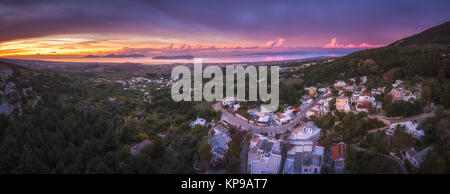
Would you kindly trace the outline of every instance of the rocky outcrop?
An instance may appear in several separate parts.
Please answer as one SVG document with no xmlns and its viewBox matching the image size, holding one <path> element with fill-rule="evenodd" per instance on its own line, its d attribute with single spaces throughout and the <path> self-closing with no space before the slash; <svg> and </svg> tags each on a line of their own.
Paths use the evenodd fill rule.
<svg viewBox="0 0 450 194">
<path fill-rule="evenodd" d="M 11 104 L 7 101 L 3 100 L 2 102 L 1 100 L 0 110 L 0 114 L 4 114 L 8 116 L 9 115 L 16 109 L 16 106 L 12 104 Z"/>
<path fill-rule="evenodd" d="M 9 116 L 15 113 L 22 116 L 23 110 L 30 109 L 34 109 L 37 104 L 41 101 L 41 97 L 35 92 L 31 86 L 31 81 L 34 76 L 33 72 L 22 67 L 13 64 L 2 62 L 0 60 L 0 113 Z"/>
<path fill-rule="evenodd" d="M 8 81 L 4 86 L 2 90 L 0 87 L 0 113 L 9 116 L 15 112 L 19 115 L 22 115 L 22 110 L 28 108 L 34 109 L 37 104 L 41 101 L 41 97 L 34 92 L 32 87 L 22 88 L 21 90 L 17 88 L 17 86 L 13 81 Z M 22 91 L 21 93 L 18 91 Z"/>
</svg>

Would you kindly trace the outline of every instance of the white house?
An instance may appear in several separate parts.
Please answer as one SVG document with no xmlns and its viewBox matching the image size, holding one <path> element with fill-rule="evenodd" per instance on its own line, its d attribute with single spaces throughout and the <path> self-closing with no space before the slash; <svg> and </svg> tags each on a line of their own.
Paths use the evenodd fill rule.
<svg viewBox="0 0 450 194">
<path fill-rule="evenodd" d="M 221 106 L 229 105 L 227 106 L 232 106 L 236 100 L 236 98 L 234 97 L 227 97 L 223 99 L 221 104 L 223 105 Z"/>
<path fill-rule="evenodd" d="M 386 129 L 386 134 L 391 135 L 393 135 L 395 131 L 396 130 L 398 129 L 403 130 L 416 138 L 420 138 L 425 135 L 423 130 L 417 130 L 418 124 L 410 121 L 406 121 L 406 122 L 395 123 L 391 124 L 389 129 L 387 131 Z"/>
<path fill-rule="evenodd" d="M 284 113 L 277 113 L 273 116 L 273 120 L 278 124 L 281 125 L 286 123 L 292 120 L 292 117 L 286 114 L 285 115 L 285 111 Z"/>
<path fill-rule="evenodd" d="M 207 122 L 206 121 L 205 119 L 201 118 L 197 118 L 195 121 L 191 122 L 190 127 L 191 125 L 191 129 L 192 128 L 197 125 L 200 125 L 206 127 Z"/>
<path fill-rule="evenodd" d="M 295 141 L 310 141 L 310 140 L 318 138 L 320 135 L 320 133 L 321 129 L 316 126 L 315 126 L 314 122 L 310 121 L 309 121 L 303 125 L 298 127 L 293 131 L 289 137 L 290 140 Z"/>
<path fill-rule="evenodd" d="M 337 88 L 342 88 L 347 85 L 346 84 L 345 82 L 341 80 L 337 80 L 335 84 L 334 82 L 334 87 Z"/>
<path fill-rule="evenodd" d="M 240 105 L 238 104 L 234 104 L 233 107 L 233 111 L 237 111 L 240 107 Z"/>
</svg>

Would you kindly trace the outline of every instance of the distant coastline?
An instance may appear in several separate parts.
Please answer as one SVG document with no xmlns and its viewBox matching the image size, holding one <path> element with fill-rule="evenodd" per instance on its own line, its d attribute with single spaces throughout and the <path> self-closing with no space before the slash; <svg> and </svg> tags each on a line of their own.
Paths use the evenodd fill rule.
<svg viewBox="0 0 450 194">
<path fill-rule="evenodd" d="M 155 59 L 166 60 L 181 59 L 192 59 L 195 57 L 191 55 L 180 55 L 178 56 L 156 56 L 151 59 Z"/>
<path fill-rule="evenodd" d="M 110 54 L 105 56 L 89 55 L 82 57 L 84 58 L 136 58 L 147 57 L 144 55 L 138 54 L 122 55 Z"/>
</svg>

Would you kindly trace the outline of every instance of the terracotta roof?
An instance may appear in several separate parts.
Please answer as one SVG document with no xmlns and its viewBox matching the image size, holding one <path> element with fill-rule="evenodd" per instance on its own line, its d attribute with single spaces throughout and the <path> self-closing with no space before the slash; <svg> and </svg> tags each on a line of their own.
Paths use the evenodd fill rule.
<svg viewBox="0 0 450 194">
<path fill-rule="evenodd" d="M 259 136 L 255 136 L 252 140 L 252 142 L 257 143 L 258 143 L 258 142 L 260 138 Z"/>
<path fill-rule="evenodd" d="M 341 158 L 344 158 L 345 156 L 346 145 L 344 143 L 340 143 L 337 145 L 333 146 L 332 151 L 332 160 L 334 163 L 337 159 Z"/>
<path fill-rule="evenodd" d="M 300 109 L 296 107 L 292 106 L 291 106 L 287 109 L 298 111 L 296 112 L 300 112 Z"/>
</svg>

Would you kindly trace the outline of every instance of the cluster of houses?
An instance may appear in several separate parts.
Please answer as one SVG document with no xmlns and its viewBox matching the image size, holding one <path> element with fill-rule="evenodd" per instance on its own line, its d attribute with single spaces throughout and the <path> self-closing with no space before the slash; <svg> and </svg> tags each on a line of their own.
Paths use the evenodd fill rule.
<svg viewBox="0 0 450 194">
<path fill-rule="evenodd" d="M 405 89 L 404 82 L 401 80 L 395 80 L 397 81 L 393 84 L 392 85 L 392 89 L 390 93 L 391 96 L 393 101 L 397 101 L 401 100 L 406 101 L 412 101 L 417 99 L 416 95 L 414 95 L 412 91 Z"/>
<path fill-rule="evenodd" d="M 259 134 L 255 134 L 250 142 L 247 164 L 249 173 L 254 174 L 320 174 L 322 165 L 334 166 L 335 173 L 340 173 L 344 172 L 345 166 L 345 158 L 347 145 L 342 142 L 332 146 L 330 150 L 326 150 L 318 143 L 321 133 L 321 129 L 316 126 L 313 121 L 307 121 L 291 131 L 288 137 L 282 141 L 272 137 Z M 268 111 L 262 107 L 252 108 L 242 112 L 242 110 L 238 111 L 241 107 L 235 98 L 225 98 L 222 102 L 222 107 L 226 106 L 235 112 L 236 117 L 243 119 L 253 124 L 262 126 L 277 125 L 281 125 L 291 123 L 296 114 L 300 113 L 300 108 L 309 107 L 306 113 L 306 118 L 311 119 L 311 117 L 320 117 L 330 112 L 330 102 L 335 99 L 335 107 L 337 111 L 346 112 L 356 111 L 359 112 L 369 112 L 369 110 L 375 110 L 377 111 L 382 109 L 382 103 L 377 101 L 375 97 L 379 95 L 385 94 L 386 87 L 374 88 L 370 90 L 363 84 L 367 82 L 367 76 L 359 77 L 358 83 L 355 78 L 350 79 L 353 83 L 349 84 L 342 80 L 338 80 L 331 86 L 338 90 L 338 97 L 332 97 L 332 90 L 329 88 L 306 87 L 307 95 L 302 96 L 302 105 L 298 107 L 288 106 L 281 111 L 276 113 Z M 402 130 L 417 138 L 421 138 L 424 134 L 423 130 L 418 130 L 418 124 L 410 121 L 398 123 L 390 124 L 385 133 L 392 136 L 396 130 Z M 415 100 L 416 96 L 410 91 L 406 90 L 402 80 L 396 80 L 390 93 L 394 100 L 402 100 L 406 101 Z M 419 165 L 423 158 L 423 152 L 416 152 L 411 149 L 406 152 L 404 158 L 408 159 L 413 165 Z M 227 150 L 226 146 L 218 146 L 225 144 L 214 143 L 213 150 L 218 149 Z M 217 133 L 219 141 L 227 142 L 230 138 L 222 137 L 223 133 Z M 223 159 L 222 151 L 216 151 L 217 160 Z M 286 158 L 282 157 L 282 147 L 286 152 Z M 327 164 L 323 163 L 327 160 Z"/>
<path fill-rule="evenodd" d="M 263 106 L 258 107 L 254 108 L 250 108 L 246 110 L 246 114 L 244 115 L 238 111 L 241 107 L 237 101 L 235 97 L 227 97 L 222 100 L 221 105 L 224 108 L 229 108 L 234 112 L 236 117 L 255 125 L 262 126 L 267 126 L 271 124 L 280 125 L 291 123 L 297 113 L 298 114 L 301 110 L 297 107 L 291 106 L 285 107 L 282 111 L 274 113 L 269 110 Z"/>
<path fill-rule="evenodd" d="M 288 138 L 288 142 L 284 145 L 289 147 L 287 154 L 287 158 L 283 160 L 281 148 L 281 141 L 277 139 L 257 134 L 251 139 L 250 143 L 247 163 L 248 167 L 249 173 L 254 174 L 277 174 L 281 173 L 286 174 L 320 174 L 324 159 L 324 147 L 317 145 L 317 142 L 320 136 L 321 129 L 315 126 L 314 122 L 309 121 L 298 127 L 294 130 Z M 282 169 L 281 166 L 285 166 Z"/>
<path fill-rule="evenodd" d="M 123 84 L 123 90 L 127 91 L 128 90 L 140 91 L 141 92 L 144 94 L 143 99 L 145 101 L 150 103 L 151 101 L 149 88 L 147 88 L 147 84 L 153 82 L 150 79 L 142 77 L 133 77 L 129 80 L 124 81 L 120 80 L 118 80 L 115 82 Z"/>
<path fill-rule="evenodd" d="M 329 104 L 330 102 L 333 98 L 330 97 L 326 99 L 325 100 L 321 99 L 315 102 L 312 108 L 311 108 L 306 112 L 306 116 L 307 118 L 311 118 L 312 116 L 319 117 L 324 115 L 330 112 L 329 108 Z"/>
<path fill-rule="evenodd" d="M 377 88 L 373 89 L 369 92 L 366 86 L 362 85 L 367 81 L 367 77 L 364 76 L 360 78 L 361 80 L 361 84 L 357 86 L 355 81 L 354 81 L 353 85 L 347 85 L 346 81 L 339 80 L 334 83 L 334 87 L 339 91 L 339 97 L 336 97 L 336 102 L 335 104 L 336 110 L 343 112 L 350 112 L 353 104 L 357 112 L 369 112 L 369 108 L 374 108 L 377 110 L 382 110 L 382 103 L 375 100 L 375 96 L 384 93 L 384 88 Z M 354 78 L 350 80 L 355 80 Z"/>
<path fill-rule="evenodd" d="M 138 100 L 141 102 L 146 102 L 151 103 L 150 89 L 149 84 L 154 83 L 154 84 L 158 84 L 158 87 L 156 87 L 156 90 L 160 90 L 163 87 L 170 87 L 174 84 L 175 80 L 176 79 L 172 79 L 170 80 L 165 78 L 151 79 L 143 77 L 132 77 L 131 79 L 127 80 L 118 80 L 112 81 L 116 83 L 122 84 L 124 92 L 125 91 L 135 91 L 140 92 L 144 95 L 143 96 L 142 100 Z M 110 80 L 103 78 L 96 78 L 93 82 L 98 83 L 111 82 Z M 116 102 L 117 100 L 116 98 L 115 100 L 110 98 L 111 99 L 107 99 L 111 102 Z"/>
<path fill-rule="evenodd" d="M 338 111 L 345 112 L 350 112 L 353 102 L 357 112 L 368 112 L 370 106 L 377 109 L 382 109 L 382 102 L 376 102 L 374 95 L 380 95 L 384 92 L 384 88 L 379 88 L 373 89 L 370 93 L 365 85 L 361 85 L 367 81 L 367 77 L 365 76 L 360 78 L 361 80 L 361 84 L 356 86 L 355 78 L 350 79 L 355 83 L 353 85 L 349 85 L 344 81 L 338 80 L 332 85 L 338 92 L 339 97 L 336 97 L 336 101 L 335 106 Z M 314 104 L 313 108 L 307 112 L 308 118 L 312 116 L 321 116 L 329 112 L 329 103 L 333 98 L 329 97 L 324 100 L 320 100 Z M 328 88 L 321 88 L 317 89 L 314 87 L 308 87 L 304 89 L 310 94 L 302 97 L 302 102 L 305 104 L 309 104 L 313 102 L 312 96 L 317 96 L 317 92 L 321 94 L 321 98 L 324 98 L 332 94 L 331 90 Z"/>
<path fill-rule="evenodd" d="M 132 77 L 131 79 L 123 81 L 124 80 L 118 80 L 115 82 L 123 84 L 124 88 L 122 89 L 127 90 L 136 90 L 143 91 L 147 89 L 147 84 L 154 83 L 162 85 L 160 86 L 165 86 L 170 87 L 174 82 L 174 80 L 171 80 L 163 78 L 155 79 L 153 80 L 148 78 L 142 77 Z M 159 89 L 161 88 L 156 88 Z"/>
<path fill-rule="evenodd" d="M 112 82 L 118 83 L 123 85 L 123 90 L 126 91 L 136 91 L 141 92 L 143 95 L 143 99 L 138 101 L 146 102 L 150 103 L 151 101 L 150 93 L 150 89 L 148 86 L 149 83 L 157 83 L 164 84 L 170 86 L 170 84 L 165 79 L 161 78 L 162 79 L 152 80 L 147 78 L 141 77 L 132 77 L 131 79 L 127 80 L 116 80 Z M 111 82 L 110 80 L 103 78 L 96 78 L 93 82 L 98 83 Z M 107 100 L 111 102 L 115 102 L 117 101 L 117 97 L 111 97 Z"/>
</svg>

